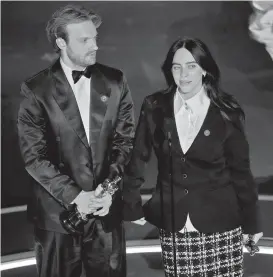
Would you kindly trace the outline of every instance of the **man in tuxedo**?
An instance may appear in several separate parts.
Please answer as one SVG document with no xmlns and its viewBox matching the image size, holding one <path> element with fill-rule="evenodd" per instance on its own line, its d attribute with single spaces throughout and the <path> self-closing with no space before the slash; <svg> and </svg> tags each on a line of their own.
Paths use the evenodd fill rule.
<svg viewBox="0 0 273 277">
<path fill-rule="evenodd" d="M 122 203 L 120 189 L 113 196 L 107 194 L 101 198 L 95 196 L 101 188 L 100 184 L 106 179 L 112 179 L 117 176 L 123 176 L 124 168 L 129 161 L 135 125 L 132 97 L 125 78 L 121 71 L 96 62 L 97 40 L 97 29 L 101 23 L 101 18 L 93 12 L 75 5 L 68 5 L 57 10 L 49 21 L 46 28 L 48 39 L 60 57 L 55 63 L 24 82 L 21 88 L 22 100 L 18 115 L 18 128 L 20 147 L 26 170 L 32 178 L 32 194 L 28 209 L 28 213 L 35 226 L 35 250 L 39 277 L 79 277 L 83 267 L 87 276 L 108 277 L 126 276 L 125 243 L 121 209 Z M 92 216 L 84 226 L 82 235 L 71 235 L 62 226 L 59 215 L 72 206 L 76 205 L 80 215 L 92 214 Z"/>
</svg>

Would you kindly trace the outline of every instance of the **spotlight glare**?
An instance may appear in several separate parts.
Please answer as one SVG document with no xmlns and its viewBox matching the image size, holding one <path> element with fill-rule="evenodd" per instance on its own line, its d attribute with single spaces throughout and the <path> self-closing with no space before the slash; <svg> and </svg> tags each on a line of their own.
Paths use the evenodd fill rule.
<svg viewBox="0 0 273 277">
<path fill-rule="evenodd" d="M 30 258 L 22 259 L 1 263 L 0 267 L 0 271 L 2 271 L 17 268 L 26 266 L 35 265 L 37 260 L 33 257 Z M 161 249 L 160 245 L 152 245 L 150 246 L 128 246 L 126 249 L 126 254 L 132 254 L 151 253 L 160 253 Z M 256 254 L 260 254 L 273 255 L 273 247 L 260 246 L 260 251 Z M 244 247 L 244 252 L 247 253 L 247 251 Z"/>
<path fill-rule="evenodd" d="M 0 269 L 1 271 L 22 267 L 33 265 L 37 264 L 36 263 L 36 259 L 34 258 L 27 258 L 29 259 L 16 260 L 8 262 L 2 263 L 1 262 Z"/>
<path fill-rule="evenodd" d="M 126 248 L 126 253 L 129 254 L 147 253 L 157 253 L 161 252 L 161 247 L 158 245 L 154 245 L 150 246 L 131 246 Z"/>
</svg>

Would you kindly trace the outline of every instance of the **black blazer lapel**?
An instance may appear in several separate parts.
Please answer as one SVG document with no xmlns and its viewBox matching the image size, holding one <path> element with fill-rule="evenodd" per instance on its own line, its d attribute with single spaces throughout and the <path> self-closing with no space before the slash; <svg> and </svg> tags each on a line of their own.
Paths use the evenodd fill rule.
<svg viewBox="0 0 273 277">
<path fill-rule="evenodd" d="M 162 103 L 164 108 L 163 109 L 164 119 L 163 128 L 165 131 L 166 132 L 170 132 L 172 136 L 175 130 L 175 126 L 174 109 L 173 104 L 175 92 L 175 88 L 170 88 L 168 92 L 166 92 L 163 96 L 163 103 Z"/>
<path fill-rule="evenodd" d="M 180 145 L 179 139 L 176 126 L 174 111 L 174 98 L 176 90 L 176 89 L 177 88 L 173 87 L 169 89 L 169 91 L 164 95 L 163 102 L 164 100 L 163 105 L 165 106 L 164 115 L 164 119 L 163 128 L 168 138 L 168 134 L 169 132 L 171 138 L 172 144 L 172 149 L 177 152 L 178 152 L 183 155 L 182 149 Z"/>
<path fill-rule="evenodd" d="M 206 115 L 202 125 L 194 140 L 187 153 L 192 154 L 196 152 L 201 151 L 204 146 L 204 141 L 205 139 L 209 139 L 211 137 L 211 133 L 213 133 L 218 130 L 220 130 L 218 126 L 214 126 L 218 124 L 219 114 L 221 117 L 221 114 L 218 108 L 217 108 L 211 101 Z M 221 119 L 220 122 L 222 122 Z"/>
<path fill-rule="evenodd" d="M 186 154 L 182 150 L 176 125 L 174 111 L 174 101 L 175 89 L 170 89 L 170 91 L 165 94 L 165 98 L 163 104 L 166 103 L 165 110 L 164 123 L 164 127 L 165 133 L 170 132 L 172 140 L 172 150 L 176 152 L 180 155 Z M 203 145 L 203 141 L 204 137 L 210 136 L 210 133 L 216 120 L 215 119 L 219 113 L 218 108 L 211 102 L 207 114 L 201 127 L 192 144 L 186 153 L 188 155 L 196 151 L 200 151 L 199 146 L 202 148 L 204 144 Z"/>
<path fill-rule="evenodd" d="M 64 114 L 68 122 L 72 127 L 75 132 L 79 138 L 86 147 L 86 148 L 90 149 L 83 124 L 75 97 L 71 87 L 61 67 L 59 58 L 52 67 L 52 71 L 53 79 L 55 82 L 55 88 L 52 93 L 54 98 L 58 104 L 60 108 Z"/>
<path fill-rule="evenodd" d="M 97 155 L 99 151 L 98 147 L 100 139 L 101 130 L 102 130 L 106 112 L 107 111 L 108 103 L 111 93 L 111 89 L 107 82 L 105 77 L 98 67 L 98 65 L 95 65 L 92 71 L 91 84 L 90 117 L 90 144 L 92 152 L 94 167 L 98 160 Z"/>
</svg>

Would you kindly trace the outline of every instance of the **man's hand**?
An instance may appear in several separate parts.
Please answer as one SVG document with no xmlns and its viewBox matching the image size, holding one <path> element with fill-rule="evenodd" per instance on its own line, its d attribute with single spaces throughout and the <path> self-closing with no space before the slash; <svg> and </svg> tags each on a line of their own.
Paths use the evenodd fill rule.
<svg viewBox="0 0 273 277">
<path fill-rule="evenodd" d="M 97 197 L 102 191 L 101 183 L 96 189 L 94 193 L 96 199 L 97 200 L 92 203 L 92 208 L 99 209 L 99 210 L 94 212 L 93 215 L 102 216 L 104 216 L 108 214 L 112 203 L 112 197 L 109 193 L 105 193 L 101 198 L 97 198 Z"/>
<path fill-rule="evenodd" d="M 92 213 L 97 210 L 96 209 L 95 207 L 94 209 L 92 203 L 97 201 L 96 200 L 95 191 L 82 191 L 74 200 L 72 203 L 75 203 L 77 206 L 78 211 L 82 214 L 86 215 Z"/>
<path fill-rule="evenodd" d="M 133 221 L 131 221 L 131 222 L 138 225 L 142 225 L 142 226 L 147 222 L 144 218 L 144 217 L 141 218 L 137 220 Z"/>
</svg>

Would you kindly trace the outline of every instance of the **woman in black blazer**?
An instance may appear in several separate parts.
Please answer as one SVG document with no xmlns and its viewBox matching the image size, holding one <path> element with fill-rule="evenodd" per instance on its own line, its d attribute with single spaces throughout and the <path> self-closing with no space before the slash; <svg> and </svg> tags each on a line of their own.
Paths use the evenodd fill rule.
<svg viewBox="0 0 273 277">
<path fill-rule="evenodd" d="M 143 103 L 135 138 L 133 154 L 126 173 L 123 192 L 124 208 L 124 220 L 135 221 L 143 217 L 159 228 L 163 262 L 166 276 L 243 276 L 243 243 L 252 235 L 255 244 L 262 235 L 259 225 L 258 198 L 257 189 L 250 170 L 249 149 L 243 126 L 244 112 L 234 97 L 219 88 L 220 74 L 218 67 L 205 44 L 198 39 L 184 38 L 173 42 L 162 68 L 168 84 L 168 88 L 146 97 Z M 141 198 L 139 190 L 144 181 L 145 164 L 150 160 L 152 149 L 157 157 L 158 171 L 156 189 L 150 200 L 142 207 Z"/>
</svg>

